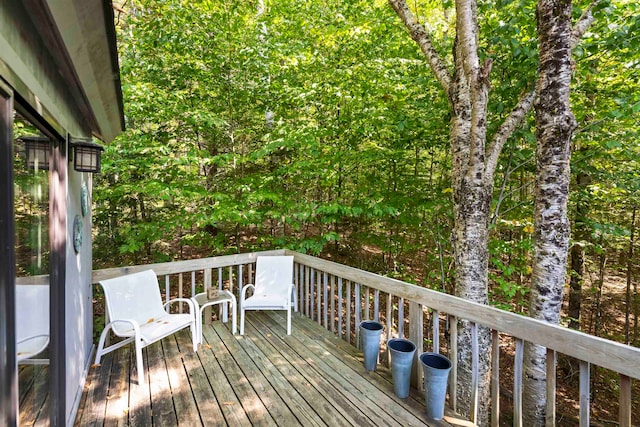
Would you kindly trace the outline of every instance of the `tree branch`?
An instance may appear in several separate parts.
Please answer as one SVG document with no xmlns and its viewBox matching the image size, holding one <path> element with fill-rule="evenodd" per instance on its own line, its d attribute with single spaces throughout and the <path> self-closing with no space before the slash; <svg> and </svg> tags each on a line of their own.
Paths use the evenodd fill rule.
<svg viewBox="0 0 640 427">
<path fill-rule="evenodd" d="M 533 104 L 536 94 L 535 89 L 523 94 L 517 104 L 499 128 L 492 140 L 487 151 L 487 162 L 485 172 L 485 180 L 493 182 L 493 177 L 497 164 L 499 156 L 506 142 L 518 126 L 520 126 Z"/>
<path fill-rule="evenodd" d="M 451 82 L 451 76 L 445 63 L 439 55 L 433 45 L 430 35 L 422 25 L 418 21 L 409 8 L 405 0 L 388 0 L 391 6 L 409 31 L 411 37 L 418 45 L 429 63 L 430 67 L 443 89 L 448 95 Z"/>
<path fill-rule="evenodd" d="M 575 48 L 586 31 L 595 19 L 592 14 L 593 9 L 601 0 L 593 0 L 591 4 L 585 9 L 580 17 L 575 24 L 572 29 L 570 43 L 570 47 L 572 50 Z"/>
</svg>

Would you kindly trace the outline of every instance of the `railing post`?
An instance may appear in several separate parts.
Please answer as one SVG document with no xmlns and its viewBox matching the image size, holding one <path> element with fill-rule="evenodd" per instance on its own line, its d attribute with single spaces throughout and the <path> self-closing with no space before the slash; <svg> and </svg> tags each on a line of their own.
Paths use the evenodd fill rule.
<svg viewBox="0 0 640 427">
<path fill-rule="evenodd" d="M 557 355 L 554 350 L 547 348 L 546 361 L 546 418 L 545 423 L 546 427 L 553 427 L 557 424 L 555 422 L 556 416 L 556 375 Z"/>
<path fill-rule="evenodd" d="M 630 427 L 631 425 L 632 404 L 631 391 L 631 380 L 628 376 L 620 374 L 619 377 L 619 386 L 620 390 L 619 403 L 619 421 L 620 427 Z"/>
<path fill-rule="evenodd" d="M 422 371 L 418 357 L 423 351 L 424 336 L 423 335 L 424 325 L 423 306 L 410 300 L 409 305 L 409 340 L 415 344 L 416 350 L 414 357 L 414 362 L 412 366 L 411 384 L 418 390 L 422 390 Z"/>
<path fill-rule="evenodd" d="M 590 363 L 580 360 L 579 365 L 579 370 L 580 380 L 579 384 L 580 394 L 580 427 L 589 427 L 590 423 Z"/>
<path fill-rule="evenodd" d="M 499 379 L 500 375 L 499 371 L 500 367 L 499 358 L 499 332 L 496 330 L 492 330 L 492 359 L 491 382 L 491 423 L 492 427 L 499 427 L 500 399 L 499 395 L 500 387 Z"/>
<path fill-rule="evenodd" d="M 513 425 L 517 427 L 522 427 L 522 403 L 523 369 L 524 345 L 524 340 L 516 338 L 515 343 L 514 377 L 513 401 L 514 411 L 514 418 Z"/>
<path fill-rule="evenodd" d="M 450 324 L 450 353 L 449 357 L 452 364 L 449 386 L 449 392 L 451 408 L 454 413 L 457 412 L 457 379 L 458 369 L 457 370 L 458 363 L 458 322 L 456 317 L 450 316 L 449 326 Z"/>
<path fill-rule="evenodd" d="M 472 347 L 472 374 L 471 397 L 471 420 L 474 424 L 478 422 L 479 384 L 479 357 L 478 334 L 478 325 L 474 322 L 470 322 Z"/>
</svg>

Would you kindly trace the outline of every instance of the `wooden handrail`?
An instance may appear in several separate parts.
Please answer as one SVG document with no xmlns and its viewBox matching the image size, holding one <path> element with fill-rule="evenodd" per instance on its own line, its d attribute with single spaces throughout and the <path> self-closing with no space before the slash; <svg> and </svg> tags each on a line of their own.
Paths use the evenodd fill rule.
<svg viewBox="0 0 640 427">
<path fill-rule="evenodd" d="M 284 251 L 289 255 L 294 255 L 296 262 L 367 286 L 421 304 L 426 307 L 476 323 L 526 341 L 549 348 L 592 364 L 600 366 L 633 378 L 640 379 L 640 349 L 570 329 L 499 309 L 488 305 L 484 305 L 401 281 L 292 251 Z"/>
<path fill-rule="evenodd" d="M 274 250 L 268 251 L 238 254 L 189 260 L 133 266 L 120 267 L 98 270 L 94 270 L 92 276 L 92 283 L 97 283 L 103 280 L 108 279 L 149 269 L 153 269 L 157 275 L 164 275 L 175 274 L 214 268 L 226 267 L 251 263 L 255 262 L 257 256 L 264 255 L 283 255 L 285 250 Z"/>
</svg>

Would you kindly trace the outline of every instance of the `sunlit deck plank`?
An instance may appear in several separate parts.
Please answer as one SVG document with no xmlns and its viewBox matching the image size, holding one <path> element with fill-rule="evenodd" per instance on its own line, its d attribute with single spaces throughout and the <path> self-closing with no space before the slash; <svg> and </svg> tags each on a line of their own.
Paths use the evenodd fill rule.
<svg viewBox="0 0 640 427">
<path fill-rule="evenodd" d="M 252 335 L 247 334 L 245 339 L 255 339 L 257 345 L 263 346 L 267 343 L 273 346 L 277 352 L 273 356 L 272 360 L 279 362 L 277 366 L 282 367 L 284 360 L 290 363 L 293 370 L 291 378 L 296 379 L 301 378 L 309 383 L 310 387 L 302 383 L 304 390 L 300 389 L 300 381 L 290 382 L 296 389 L 324 417 L 341 416 L 348 422 L 344 425 L 370 426 L 375 425 L 362 413 L 360 408 L 349 400 L 342 397 L 340 385 L 334 383 L 324 376 L 318 375 L 316 370 L 310 367 L 307 361 L 287 345 L 286 339 L 271 332 L 267 328 L 263 328 L 259 322 L 253 320 L 247 329 L 256 333 Z M 329 422 L 328 425 L 336 425 Z"/>
<path fill-rule="evenodd" d="M 293 335 L 286 335 L 284 318 L 275 313 L 250 312 L 248 316 L 245 336 L 232 335 L 227 326 L 218 322 L 204 327 L 205 343 L 193 354 L 188 329 L 145 348 L 143 353 L 146 359 L 147 381 L 139 386 L 131 349 L 120 349 L 104 357 L 102 366 L 92 368 L 86 389 L 86 394 L 76 422 L 77 426 L 127 423 L 132 426 L 215 425 L 330 425 L 384 426 L 401 425 L 441 425 L 427 421 L 419 391 L 407 399 L 396 399 L 387 369 L 381 366 L 378 372 L 366 372 L 362 365 L 361 356 L 355 348 L 331 335 L 312 321 L 294 315 Z M 125 392 L 129 393 L 127 410 L 120 410 L 122 417 L 114 416 L 125 400 L 117 401 Z M 116 384 L 117 377 L 127 385 Z M 123 378 L 123 371 L 131 376 Z M 110 400 L 106 396 L 119 396 Z"/>
<path fill-rule="evenodd" d="M 129 381 L 130 375 L 129 371 L 130 359 L 129 355 L 130 351 L 129 345 L 114 355 L 110 373 L 106 411 L 105 427 L 117 427 L 127 425 L 128 421 L 129 385 Z"/>
<path fill-rule="evenodd" d="M 349 360 L 342 357 L 335 357 L 313 336 L 323 334 L 324 329 L 318 328 L 309 336 L 304 333 L 293 334 L 287 342 L 292 348 L 308 361 L 309 365 L 315 368 L 318 374 L 330 378 L 335 384 L 339 384 L 346 399 L 359 403 L 374 425 L 384 426 L 398 425 L 403 426 L 426 425 L 425 421 L 401 407 L 386 393 L 377 388 L 369 379 L 364 377 L 358 373 L 365 371 L 361 364 L 349 364 Z M 258 312 L 259 320 L 277 334 L 282 327 L 282 322 L 274 322 L 272 316 Z M 367 376 L 375 378 L 376 374 L 368 371 Z M 302 318 L 300 323 L 304 323 L 308 319 Z"/>
<path fill-rule="evenodd" d="M 177 334 L 176 336 L 181 355 L 184 362 L 184 368 L 188 374 L 188 378 L 202 423 L 206 426 L 226 425 L 224 421 L 224 417 L 218 401 L 210 384 L 209 380 L 197 354 L 192 351 L 192 342 L 187 334 Z M 199 351 L 203 351 L 204 346 L 200 346 Z"/>
</svg>

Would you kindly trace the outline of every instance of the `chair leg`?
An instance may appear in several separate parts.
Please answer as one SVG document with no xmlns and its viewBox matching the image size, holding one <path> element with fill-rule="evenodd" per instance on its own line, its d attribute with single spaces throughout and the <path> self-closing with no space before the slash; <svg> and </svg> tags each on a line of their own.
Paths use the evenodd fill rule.
<svg viewBox="0 0 640 427">
<path fill-rule="evenodd" d="M 109 328 L 105 328 L 102 333 L 99 342 L 98 347 L 96 351 L 96 357 L 94 362 L 95 364 L 99 364 L 101 359 L 102 354 L 103 356 L 104 345 L 106 338 L 108 334 Z"/>
<path fill-rule="evenodd" d="M 240 335 L 244 335 L 244 327 L 245 315 L 245 311 L 242 307 L 240 310 Z"/>
<path fill-rule="evenodd" d="M 287 335 L 291 335 L 291 307 L 289 307 L 287 311 Z"/>
<path fill-rule="evenodd" d="M 198 323 L 194 318 L 191 323 L 190 328 L 192 336 L 192 340 L 193 348 L 194 352 L 197 352 L 198 348 L 198 344 L 200 340 L 199 330 Z"/>
<path fill-rule="evenodd" d="M 141 340 L 137 339 L 133 342 L 135 343 L 136 359 L 137 366 L 138 384 L 141 385 L 145 383 L 145 382 L 142 353 L 142 344 Z"/>
<path fill-rule="evenodd" d="M 236 334 L 237 328 L 237 305 L 233 300 L 230 304 L 232 308 L 232 330 L 234 335 Z"/>
</svg>

